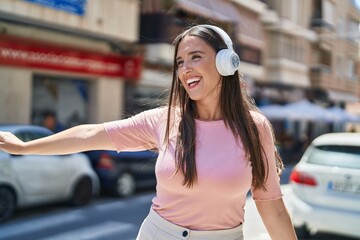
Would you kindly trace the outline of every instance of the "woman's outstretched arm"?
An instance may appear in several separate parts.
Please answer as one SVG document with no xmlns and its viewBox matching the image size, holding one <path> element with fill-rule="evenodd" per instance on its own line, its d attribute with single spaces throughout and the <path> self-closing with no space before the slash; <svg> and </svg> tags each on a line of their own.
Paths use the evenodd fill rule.
<svg viewBox="0 0 360 240">
<path fill-rule="evenodd" d="M 84 125 L 79 125 L 50 136 L 27 142 L 22 141 L 12 134 L 8 132 L 0 132 L 0 150 L 2 150 L 14 154 L 23 154 L 21 155 L 30 154 L 48 155 L 57 154 L 67 154 L 91 150 L 115 150 L 115 147 L 111 143 L 104 128 L 104 124 L 86 124 Z"/>
</svg>

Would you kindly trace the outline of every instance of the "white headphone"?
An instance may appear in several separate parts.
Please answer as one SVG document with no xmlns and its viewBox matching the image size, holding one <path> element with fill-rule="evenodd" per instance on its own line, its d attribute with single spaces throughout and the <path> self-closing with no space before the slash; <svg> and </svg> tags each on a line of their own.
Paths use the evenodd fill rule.
<svg viewBox="0 0 360 240">
<path fill-rule="evenodd" d="M 216 26 L 204 24 L 205 25 L 198 25 L 194 27 L 202 27 L 209 28 L 213 30 L 219 34 L 224 41 L 227 46 L 227 49 L 223 49 L 219 51 L 216 55 L 216 67 L 219 74 L 223 76 L 227 76 L 234 75 L 234 73 L 238 70 L 240 63 L 240 59 L 233 49 L 233 44 L 231 39 L 227 33 L 222 29 Z"/>
</svg>

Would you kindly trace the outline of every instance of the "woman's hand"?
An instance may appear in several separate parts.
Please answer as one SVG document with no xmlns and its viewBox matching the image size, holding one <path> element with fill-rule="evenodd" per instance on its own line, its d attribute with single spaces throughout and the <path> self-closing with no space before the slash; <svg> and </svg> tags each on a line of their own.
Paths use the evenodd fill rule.
<svg viewBox="0 0 360 240">
<path fill-rule="evenodd" d="M 9 132 L 0 132 L 0 150 L 2 150 L 12 154 L 21 154 L 21 150 L 22 150 L 24 146 L 24 142 L 19 139 L 13 134 Z"/>
</svg>

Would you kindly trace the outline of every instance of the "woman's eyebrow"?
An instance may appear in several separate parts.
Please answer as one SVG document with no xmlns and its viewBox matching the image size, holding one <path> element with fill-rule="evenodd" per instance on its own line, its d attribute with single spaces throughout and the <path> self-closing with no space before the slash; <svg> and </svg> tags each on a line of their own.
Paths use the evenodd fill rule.
<svg viewBox="0 0 360 240">
<path fill-rule="evenodd" d="M 192 51 L 187 54 L 190 55 L 198 53 L 205 53 L 203 51 L 199 50 L 194 50 L 196 51 Z"/>
<path fill-rule="evenodd" d="M 199 54 L 197 53 L 204 54 L 204 52 L 200 50 L 195 50 L 190 52 L 189 51 L 188 55 Z M 175 59 L 178 60 L 182 58 L 183 57 L 179 56 Z"/>
</svg>

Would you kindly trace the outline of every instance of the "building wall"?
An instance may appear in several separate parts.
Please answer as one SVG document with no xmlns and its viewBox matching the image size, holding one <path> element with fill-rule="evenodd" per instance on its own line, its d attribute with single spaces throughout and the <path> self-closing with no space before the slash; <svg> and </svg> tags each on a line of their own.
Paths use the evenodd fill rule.
<svg viewBox="0 0 360 240">
<path fill-rule="evenodd" d="M 104 1 L 88 0 L 84 16 L 80 16 L 20 0 L 0 0 L 0 14 L 4 14 L 0 17 L 0 32 L 4 34 L 56 45 L 61 47 L 98 53 L 122 55 L 122 51 L 129 51 L 138 38 L 139 0 L 108 0 Z M 91 86 L 88 122 L 97 123 L 114 120 L 122 118 L 125 103 L 124 94 L 124 87 L 126 79 L 122 77 L 111 77 L 91 74 L 54 70 L 50 70 L 28 67 L 16 67 L 0 64 L 0 123 L 20 123 L 29 124 L 32 120 L 31 104 L 34 75 L 43 75 L 56 78 L 83 79 Z M 7 20 L 2 21 L 6 16 Z"/>
<path fill-rule="evenodd" d="M 94 98 L 93 100 L 95 105 L 92 109 L 96 109 L 96 114 L 93 114 L 92 118 L 92 122 L 99 123 L 116 120 L 121 118 L 123 114 L 124 105 L 124 101 L 123 97 L 124 93 L 124 81 L 115 80 L 104 77 L 97 79 L 94 83 Z"/>
<path fill-rule="evenodd" d="M 38 21 L 45 22 L 49 24 L 53 24 L 59 26 L 67 27 L 84 31 L 92 32 L 127 41 L 136 41 L 138 37 L 137 33 L 138 23 L 139 1 L 135 0 L 108 0 L 104 1 L 92 0 L 88 0 L 84 16 L 80 16 L 62 11 L 23 1 L 24 0 L 1 0 L 0 6 L 0 10 L 6 13 L 12 14 Z"/>
<path fill-rule="evenodd" d="M 252 1 L 250 1 L 246 4 L 242 1 L 234 1 L 239 4 L 237 8 L 238 14 L 237 22 L 236 27 L 234 30 L 236 33 L 236 39 L 241 46 L 240 48 L 240 52 L 241 63 L 240 70 L 241 74 L 246 75 L 248 79 L 259 81 L 264 81 L 266 78 L 265 74 L 264 59 L 266 48 L 265 38 L 260 19 L 260 17 L 265 8 L 265 4 Z M 248 54 L 252 55 L 257 51 L 261 55 L 259 61 L 256 63 L 248 62 L 243 58 L 246 53 L 241 53 L 245 51 L 248 47 L 252 49 L 253 52 L 249 52 Z M 255 60 L 254 62 L 257 60 L 249 58 L 248 60 Z"/>
<path fill-rule="evenodd" d="M 6 33 L 7 35 L 16 36 L 24 38 L 29 38 L 33 40 L 41 41 L 45 41 L 64 46 L 65 47 L 73 47 L 77 49 L 81 49 L 85 50 L 94 51 L 102 53 L 110 53 L 111 49 L 109 45 L 104 41 L 79 36 L 75 35 L 60 33 L 62 32 L 44 30 L 38 27 L 33 26 L 29 25 L 28 26 L 2 21 L 0 21 L 0 32 Z"/>
<path fill-rule="evenodd" d="M 32 72 L 28 69 L 21 69 L 6 67 L 0 65 L 0 109 L 1 109 L 0 116 L 0 123 L 29 123 L 31 114 L 30 111 L 32 82 Z"/>
<path fill-rule="evenodd" d="M 266 40 L 266 52 L 265 61 L 266 77 L 263 82 L 269 85 L 273 84 L 277 85 L 281 85 L 288 88 L 298 88 L 305 89 L 311 86 L 309 75 L 309 63 L 310 47 L 315 38 L 315 33 L 308 29 L 307 20 L 308 14 L 304 14 L 309 11 L 309 4 L 304 1 L 293 0 L 289 1 L 274 0 L 269 2 L 269 7 L 262 15 L 263 28 Z M 296 99 L 283 99 L 279 101 L 293 101 Z"/>
<path fill-rule="evenodd" d="M 360 11 L 354 7 L 351 1 L 325 0 L 313 5 L 313 12 L 320 3 L 323 11 L 321 18 L 322 26 L 313 27 L 318 36 L 318 41 L 312 46 L 311 73 L 311 78 L 313 87 L 323 89 L 329 92 L 329 100 L 337 102 L 348 99 L 353 99 L 352 101 L 360 98 L 360 82 L 359 74 L 356 70 L 360 64 L 359 57 L 359 31 L 358 26 L 360 22 Z M 347 94 L 351 97 L 346 97 Z"/>
<path fill-rule="evenodd" d="M 124 106 L 124 89 L 125 81 L 120 78 L 97 77 L 75 74 L 71 73 L 65 74 L 52 71 L 45 71 L 30 69 L 9 67 L 0 65 L 0 110 L 0 123 L 12 123 L 27 124 L 31 123 L 31 106 L 33 86 L 33 78 L 34 74 L 44 74 L 48 76 L 59 77 L 57 76 L 73 78 L 80 77 L 87 80 L 91 86 L 90 111 L 88 122 L 94 123 L 98 123 L 120 119 L 122 118 Z"/>
</svg>

